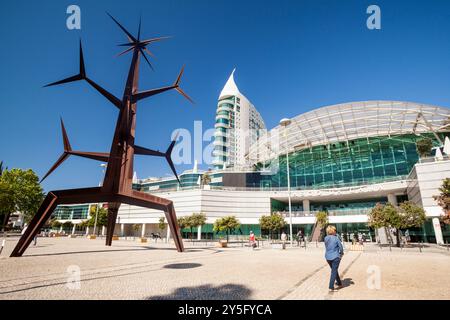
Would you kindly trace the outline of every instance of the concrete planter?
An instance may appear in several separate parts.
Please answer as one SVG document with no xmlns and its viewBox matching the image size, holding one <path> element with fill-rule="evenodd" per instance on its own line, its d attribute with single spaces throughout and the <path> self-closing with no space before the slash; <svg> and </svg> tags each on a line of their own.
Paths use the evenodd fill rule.
<svg viewBox="0 0 450 320">
<path fill-rule="evenodd" d="M 224 248 L 228 247 L 227 246 L 227 242 L 228 244 L 227 240 L 220 240 L 219 243 L 219 247 Z"/>
<path fill-rule="evenodd" d="M 67 237 L 69 238 L 75 238 L 78 236 L 76 235 L 72 235 L 72 234 Z"/>
<path fill-rule="evenodd" d="M 96 235 L 88 235 L 87 238 L 93 240 L 91 239 L 96 239 Z"/>
</svg>

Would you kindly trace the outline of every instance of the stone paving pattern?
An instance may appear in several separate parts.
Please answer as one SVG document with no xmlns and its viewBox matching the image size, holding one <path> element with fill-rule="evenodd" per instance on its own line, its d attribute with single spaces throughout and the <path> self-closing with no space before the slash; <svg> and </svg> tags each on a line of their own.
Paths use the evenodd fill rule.
<svg viewBox="0 0 450 320">
<path fill-rule="evenodd" d="M 207 246 L 185 242 L 187 251 L 179 254 L 171 244 L 153 242 L 141 244 L 131 240 L 114 241 L 112 247 L 105 247 L 102 239 L 90 240 L 83 238 L 39 238 L 37 246 L 31 246 L 22 258 L 7 258 L 18 238 L 7 238 L 7 244 L 0 258 L 0 299 L 223 299 L 405 299 L 450 299 L 450 278 L 447 273 L 450 266 L 450 251 L 435 246 L 425 247 L 421 253 L 418 248 L 398 249 L 381 249 L 372 245 L 366 245 L 364 252 L 346 251 L 340 267 L 340 272 L 345 288 L 330 294 L 327 287 L 330 271 L 324 259 L 323 244 L 310 245 L 306 248 L 275 249 L 268 246 L 253 250 L 247 247 L 218 248 L 212 245 Z M 79 266 L 81 273 L 80 290 L 67 287 L 68 266 Z M 367 283 L 369 266 L 378 266 L 381 272 L 380 289 L 369 289 Z"/>
</svg>

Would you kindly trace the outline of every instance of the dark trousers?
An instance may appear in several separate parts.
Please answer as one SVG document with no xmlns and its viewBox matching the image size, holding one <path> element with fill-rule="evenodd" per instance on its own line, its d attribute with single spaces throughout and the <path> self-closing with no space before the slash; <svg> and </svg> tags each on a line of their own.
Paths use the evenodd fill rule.
<svg viewBox="0 0 450 320">
<path fill-rule="evenodd" d="M 334 289 L 334 283 L 336 282 L 337 285 L 340 286 L 342 285 L 341 279 L 340 279 L 338 271 L 339 266 L 341 258 L 336 258 L 333 260 L 327 260 L 328 263 L 331 269 L 331 272 L 329 285 L 329 289 Z"/>
</svg>

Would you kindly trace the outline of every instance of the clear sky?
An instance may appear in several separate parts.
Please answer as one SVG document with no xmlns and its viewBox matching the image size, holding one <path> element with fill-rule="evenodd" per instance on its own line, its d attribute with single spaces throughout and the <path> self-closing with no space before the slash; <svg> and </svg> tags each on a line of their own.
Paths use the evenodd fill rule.
<svg viewBox="0 0 450 320">
<path fill-rule="evenodd" d="M 121 98 L 131 55 L 116 57 L 120 50 L 116 45 L 126 41 L 125 36 L 104 12 L 109 11 L 133 33 L 137 32 L 138 20 L 142 16 L 142 37 L 170 35 L 174 38 L 149 47 L 157 57 L 152 59 L 155 72 L 142 63 L 140 87 L 146 89 L 172 83 L 182 65 L 187 64 L 181 87 L 197 102 L 193 106 L 173 91 L 139 103 L 136 142 L 143 146 L 163 150 L 169 144 L 171 132 L 178 127 L 193 130 L 194 120 L 202 120 L 204 129 L 213 127 L 218 95 L 234 66 L 237 85 L 259 110 L 269 128 L 274 127 L 282 117 L 290 117 L 321 106 L 345 102 L 376 99 L 414 101 L 450 107 L 450 0 L 410 1 L 397 0 L 383 1 L 347 0 L 343 1 L 297 0 L 227 0 L 97 1 L 45 1 L 1 0 L 0 7 L 1 48 L 0 53 L 0 158 L 8 167 L 33 168 L 40 177 L 47 171 L 63 150 L 58 117 L 63 116 L 73 149 L 87 151 L 109 151 L 118 110 L 85 83 L 76 83 L 58 87 L 42 88 L 45 84 L 78 73 L 78 38 L 82 38 L 88 76 Z M 46 190 L 97 185 L 102 176 L 98 161 L 71 157 L 42 184 Z M 137 156 L 135 169 L 140 178 L 167 175 L 171 171 L 162 159 Z M 71 3 L 81 7 L 81 30 L 67 30 L 66 25 L 66 9 Z M 366 9 L 372 3 L 381 7 L 381 30 L 368 30 Z M 181 165 L 177 168 L 180 173 L 189 167 Z"/>
</svg>

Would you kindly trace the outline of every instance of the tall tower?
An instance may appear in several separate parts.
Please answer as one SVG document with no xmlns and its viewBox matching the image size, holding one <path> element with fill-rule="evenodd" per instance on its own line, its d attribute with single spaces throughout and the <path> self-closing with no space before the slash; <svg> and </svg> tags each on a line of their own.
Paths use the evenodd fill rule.
<svg viewBox="0 0 450 320">
<path fill-rule="evenodd" d="M 214 157 L 213 164 L 217 169 L 221 169 L 225 167 L 241 167 L 246 165 L 245 157 L 251 144 L 255 142 L 259 136 L 260 129 L 265 129 L 264 122 L 260 114 L 250 102 L 239 90 L 234 80 L 234 69 L 219 96 L 215 122 L 214 147 L 213 155 Z"/>
</svg>

